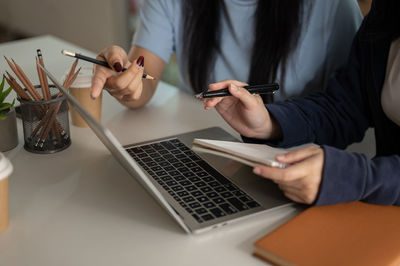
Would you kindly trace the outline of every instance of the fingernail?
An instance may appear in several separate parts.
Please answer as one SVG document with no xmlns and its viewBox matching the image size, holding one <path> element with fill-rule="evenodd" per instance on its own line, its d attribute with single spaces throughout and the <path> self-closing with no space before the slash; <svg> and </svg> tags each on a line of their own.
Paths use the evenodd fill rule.
<svg viewBox="0 0 400 266">
<path fill-rule="evenodd" d="M 255 167 L 253 170 L 253 173 L 258 174 L 262 173 L 261 172 L 261 169 L 259 167 Z"/>
<path fill-rule="evenodd" d="M 90 93 L 90 98 L 93 100 L 97 99 L 91 94 Z"/>
<path fill-rule="evenodd" d="M 140 56 L 137 60 L 136 64 L 141 67 L 145 66 L 144 65 L 144 57 L 142 56 Z"/>
<path fill-rule="evenodd" d="M 118 72 L 121 72 L 122 70 L 122 65 L 118 62 L 117 62 L 113 65 L 114 69 Z"/>
</svg>

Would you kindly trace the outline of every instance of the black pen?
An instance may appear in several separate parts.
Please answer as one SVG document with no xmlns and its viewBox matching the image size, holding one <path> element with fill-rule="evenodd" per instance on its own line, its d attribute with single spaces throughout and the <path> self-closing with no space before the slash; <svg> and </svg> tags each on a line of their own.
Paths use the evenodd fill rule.
<svg viewBox="0 0 400 266">
<path fill-rule="evenodd" d="M 277 90 L 279 89 L 279 84 L 275 83 L 270 83 L 272 84 L 264 84 L 258 85 L 246 86 L 242 87 L 247 90 L 252 94 L 266 94 L 273 93 Z M 224 88 L 224 89 L 212 91 L 206 91 L 195 95 L 196 98 L 207 98 L 218 97 L 231 96 L 230 92 L 229 92 L 228 88 Z"/>
<path fill-rule="evenodd" d="M 107 62 L 99 60 L 76 53 L 70 51 L 64 50 L 63 50 L 60 52 L 64 55 L 72 57 L 86 61 L 96 64 L 112 69 Z M 152 80 L 156 79 L 155 78 L 145 73 L 143 73 L 142 78 Z M 126 68 L 122 68 L 122 71 L 128 70 Z"/>
</svg>

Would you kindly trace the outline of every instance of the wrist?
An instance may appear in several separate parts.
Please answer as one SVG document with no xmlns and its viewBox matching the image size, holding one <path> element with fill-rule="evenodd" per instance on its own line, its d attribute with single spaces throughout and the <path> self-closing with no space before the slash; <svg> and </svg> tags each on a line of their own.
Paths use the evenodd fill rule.
<svg viewBox="0 0 400 266">
<path fill-rule="evenodd" d="M 282 131 L 282 130 L 279 124 L 274 117 L 270 115 L 270 131 L 269 138 L 267 139 L 274 141 L 281 141 L 283 136 Z"/>
<path fill-rule="evenodd" d="M 279 124 L 273 116 L 271 116 L 267 109 L 265 109 L 266 115 L 265 113 L 265 117 L 263 120 L 262 126 L 257 129 L 254 130 L 253 134 L 251 134 L 250 138 L 254 138 L 272 141 L 280 141 L 282 138 L 282 130 Z"/>
</svg>

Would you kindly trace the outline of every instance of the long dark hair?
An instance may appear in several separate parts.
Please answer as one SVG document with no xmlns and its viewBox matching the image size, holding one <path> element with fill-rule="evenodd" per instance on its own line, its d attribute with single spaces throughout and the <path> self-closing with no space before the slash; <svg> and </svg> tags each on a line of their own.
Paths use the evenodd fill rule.
<svg viewBox="0 0 400 266">
<path fill-rule="evenodd" d="M 289 56 L 298 42 L 300 36 L 303 19 L 303 0 L 259 0 L 255 14 L 254 30 L 255 40 L 253 45 L 249 75 L 247 82 L 253 85 L 275 81 L 280 70 L 280 77 L 282 82 L 285 74 Z M 186 64 L 189 76 L 190 83 L 195 92 L 202 92 L 207 86 L 208 81 L 215 62 L 215 54 L 220 52 L 221 18 L 225 16 L 232 30 L 231 23 L 223 0 L 182 0 L 183 24 L 183 39 L 184 43 L 183 50 L 186 57 Z"/>
</svg>

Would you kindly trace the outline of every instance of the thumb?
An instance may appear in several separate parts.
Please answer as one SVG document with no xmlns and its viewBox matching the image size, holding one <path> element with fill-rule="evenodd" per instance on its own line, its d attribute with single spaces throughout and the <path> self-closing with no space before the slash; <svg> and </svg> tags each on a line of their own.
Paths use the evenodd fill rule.
<svg viewBox="0 0 400 266">
<path fill-rule="evenodd" d="M 100 95 L 103 88 L 108 78 L 112 76 L 112 71 L 103 67 L 99 67 L 95 66 L 94 74 L 93 75 L 92 80 L 91 93 L 90 95 L 92 99 L 95 99 Z"/>
<path fill-rule="evenodd" d="M 121 72 L 124 66 L 128 60 L 128 57 L 125 51 L 125 50 L 118 46 L 111 46 L 103 51 L 100 55 L 102 55 L 109 65 L 117 72 Z"/>
<path fill-rule="evenodd" d="M 313 155 L 318 152 L 319 148 L 318 146 L 311 146 L 309 147 L 303 148 L 289 152 L 285 154 L 277 155 L 276 158 L 279 162 L 291 164 L 301 161 Z"/>
</svg>

